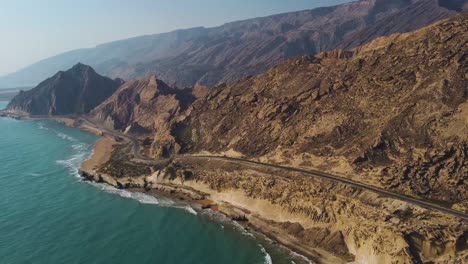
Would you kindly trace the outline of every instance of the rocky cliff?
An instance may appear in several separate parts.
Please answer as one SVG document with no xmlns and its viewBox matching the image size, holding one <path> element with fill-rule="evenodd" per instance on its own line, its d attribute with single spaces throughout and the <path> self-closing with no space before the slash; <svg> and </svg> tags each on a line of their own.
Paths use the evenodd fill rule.
<svg viewBox="0 0 468 264">
<path fill-rule="evenodd" d="M 26 91 L 20 91 L 18 95 L 13 98 L 7 107 L 7 111 L 27 114 L 30 115 L 57 115 L 86 114 L 91 110 L 113 94 L 122 83 L 120 79 L 113 80 L 98 74 L 90 67 L 80 63 L 65 71 L 60 71 L 52 77 L 42 82 L 33 89 Z"/>
<path fill-rule="evenodd" d="M 33 85 L 61 69 L 70 67 L 79 60 L 93 66 L 98 72 L 107 76 L 129 79 L 141 78 L 151 74 L 157 74 L 159 78 L 171 85 L 176 85 L 182 88 L 192 86 L 197 83 L 210 86 L 223 82 L 231 82 L 247 76 L 260 73 L 275 65 L 295 56 L 317 53 L 339 47 L 349 49 L 370 41 L 377 37 L 393 33 L 412 31 L 441 19 L 451 17 L 464 11 L 466 0 L 362 0 L 342 5 L 288 13 L 234 22 L 212 28 L 195 28 L 141 37 L 104 44 L 91 49 L 76 50 L 44 60 L 16 73 L 0 78 L 0 85 L 18 86 Z"/>
</svg>

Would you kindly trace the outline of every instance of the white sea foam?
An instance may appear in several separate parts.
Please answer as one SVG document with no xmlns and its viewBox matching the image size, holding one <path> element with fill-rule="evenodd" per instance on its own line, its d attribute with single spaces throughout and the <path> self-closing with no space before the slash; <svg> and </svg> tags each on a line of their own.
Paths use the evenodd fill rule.
<svg viewBox="0 0 468 264">
<path fill-rule="evenodd" d="M 57 132 L 57 136 L 58 136 L 63 139 L 66 140 L 73 142 L 76 142 L 76 139 L 70 136 L 60 132 Z"/>
<path fill-rule="evenodd" d="M 132 198 L 139 201 L 140 203 L 147 204 L 159 204 L 159 200 L 156 198 L 152 196 L 141 193 L 136 192 L 132 192 L 131 194 L 131 198 Z"/>
<path fill-rule="evenodd" d="M 45 127 L 43 123 L 38 123 L 38 128 L 42 130 L 50 130 L 46 127 Z"/>
<path fill-rule="evenodd" d="M 317 263 L 313 262 L 306 257 L 300 254 L 293 251 L 292 250 L 291 255 L 299 259 L 301 259 L 305 262 L 309 264 L 315 264 Z M 293 260 L 292 262 L 294 263 Z"/>
<path fill-rule="evenodd" d="M 79 151 L 85 151 L 87 147 L 85 144 L 80 143 L 78 144 L 73 144 L 72 147 L 74 150 Z"/>
<path fill-rule="evenodd" d="M 264 263 L 267 264 L 271 264 L 273 263 L 272 260 L 271 256 L 268 253 L 263 246 L 259 244 L 261 251 L 265 256 L 264 259 Z"/>
<path fill-rule="evenodd" d="M 90 153 L 87 149 L 87 145 L 83 143 L 77 143 L 72 145 L 73 153 L 68 159 L 58 160 L 56 162 L 61 165 L 68 169 L 69 172 L 73 175 L 79 178 L 80 178 L 79 171 L 80 168 L 82 163 L 89 157 Z M 63 134 L 63 138 L 69 140 L 67 135 Z"/>
<path fill-rule="evenodd" d="M 199 214 L 190 206 L 188 205 L 184 207 L 184 211 L 185 210 L 190 213 L 195 215 Z"/>
<path fill-rule="evenodd" d="M 61 165 L 68 169 L 69 172 L 75 176 L 80 177 L 79 173 L 78 175 L 79 169 L 82 163 L 86 158 L 86 152 L 80 152 L 73 155 L 68 159 L 61 160 L 57 160 L 56 162 Z"/>
<path fill-rule="evenodd" d="M 161 207 L 171 207 L 175 208 L 182 209 L 192 214 L 197 215 L 197 212 L 193 208 L 188 205 L 179 205 L 172 201 L 168 199 L 159 199 L 153 196 L 138 192 L 134 192 L 126 190 L 118 189 L 110 185 L 90 182 L 92 185 L 97 187 L 106 192 L 113 194 L 118 195 L 124 198 L 133 199 L 143 204 L 150 204 L 157 205 Z"/>
</svg>

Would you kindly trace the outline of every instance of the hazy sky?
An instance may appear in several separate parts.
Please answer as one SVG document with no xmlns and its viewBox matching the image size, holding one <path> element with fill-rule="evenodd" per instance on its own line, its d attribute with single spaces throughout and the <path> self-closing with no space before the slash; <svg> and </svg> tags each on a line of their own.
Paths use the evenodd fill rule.
<svg viewBox="0 0 468 264">
<path fill-rule="evenodd" d="M 79 48 L 93 47 L 98 44 L 140 35 L 159 33 L 181 28 L 200 26 L 214 26 L 236 20 L 298 10 L 309 9 L 320 6 L 334 5 L 352 1 L 349 0 L 178 0 L 0 0 L 0 76 L 17 70 L 39 60 L 62 52 Z"/>
</svg>

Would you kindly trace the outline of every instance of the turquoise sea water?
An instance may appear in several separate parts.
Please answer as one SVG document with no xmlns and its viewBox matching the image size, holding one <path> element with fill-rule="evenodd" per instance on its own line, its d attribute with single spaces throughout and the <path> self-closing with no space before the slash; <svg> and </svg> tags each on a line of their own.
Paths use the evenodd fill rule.
<svg viewBox="0 0 468 264">
<path fill-rule="evenodd" d="M 187 206 L 161 206 L 161 204 L 170 205 L 170 201 L 165 201 L 140 194 L 117 190 L 106 186 L 81 182 L 77 175 L 77 170 L 82 161 L 88 157 L 97 138 L 92 135 L 48 121 L 21 121 L 0 117 L 0 264 L 33 263 L 49 264 L 56 263 L 178 263 L 271 263 L 272 259 L 274 263 L 292 263 L 291 257 L 262 240 L 256 239 L 228 223 L 215 220 L 211 217 L 202 213 L 197 214 Z M 0 102 L 0 109 L 5 106 L 6 102 Z"/>
</svg>

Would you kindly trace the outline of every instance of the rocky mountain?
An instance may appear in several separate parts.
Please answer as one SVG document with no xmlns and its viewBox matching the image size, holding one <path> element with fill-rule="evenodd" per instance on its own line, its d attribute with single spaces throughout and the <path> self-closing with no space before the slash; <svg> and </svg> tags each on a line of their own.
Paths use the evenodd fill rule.
<svg viewBox="0 0 468 264">
<path fill-rule="evenodd" d="M 142 82 L 131 82 L 91 113 L 94 117 L 121 130 L 144 128 L 146 144 L 152 157 L 166 157 L 179 153 L 198 153 L 203 151 L 234 154 L 276 163 L 284 163 L 338 173 L 362 182 L 413 195 L 456 204 L 467 200 L 468 148 L 467 119 L 468 113 L 467 66 L 468 15 L 463 15 L 414 32 L 381 38 L 351 51 L 338 50 L 322 53 L 314 57 L 305 56 L 293 59 L 255 77 L 250 77 L 229 85 L 216 86 L 205 96 L 195 101 L 187 108 L 193 97 L 180 95 L 176 90 L 153 78 L 143 81 L 147 88 L 137 88 Z"/>
<path fill-rule="evenodd" d="M 33 89 L 26 91 L 20 91 L 18 95 L 11 100 L 6 109 L 7 111 L 31 115 L 57 115 L 80 114 L 85 114 L 101 103 L 115 92 L 119 86 L 123 83 L 120 79 L 113 80 L 98 74 L 89 66 L 79 63 L 66 71 L 61 71 L 41 83 Z"/>
<path fill-rule="evenodd" d="M 361 0 L 333 7 L 320 8 L 234 22 L 212 28 L 196 28 L 180 30 L 167 33 L 145 36 L 100 45 L 94 48 L 71 51 L 39 62 L 13 74 L 0 78 L 0 86 L 16 86 L 33 85 L 61 69 L 67 68 L 79 61 L 93 66 L 98 72 L 107 76 L 128 79 L 139 78 L 154 74 L 169 84 L 184 87 L 192 86 L 197 83 L 211 87 L 220 82 L 231 82 L 246 76 L 260 73 L 277 64 L 299 55 L 313 54 L 339 47 L 350 49 L 381 36 L 399 32 L 411 31 L 441 19 L 451 17 L 465 10 L 468 0 Z"/>
<path fill-rule="evenodd" d="M 154 76 L 149 77 L 141 80 L 127 82 L 121 87 L 109 98 L 93 110 L 90 114 L 91 117 L 110 128 L 141 136 L 152 136 L 158 144 L 166 146 L 175 146 L 174 138 L 170 135 L 171 131 L 170 122 L 188 108 L 188 106 L 198 98 L 204 96 L 209 90 L 205 87 L 197 86 L 192 89 L 179 89 L 169 86 Z M 152 155 L 159 156 L 165 156 L 179 150 L 167 149 L 162 148 Z"/>
</svg>

